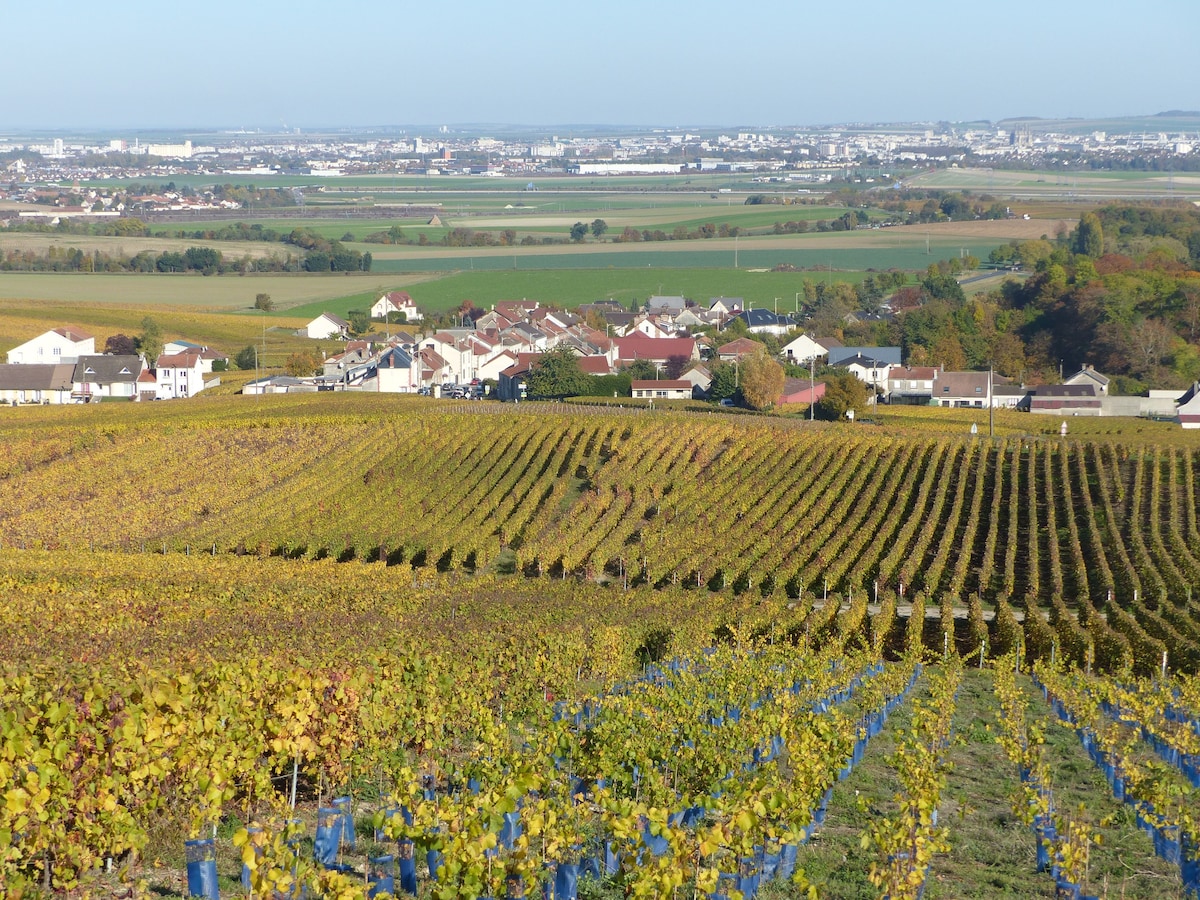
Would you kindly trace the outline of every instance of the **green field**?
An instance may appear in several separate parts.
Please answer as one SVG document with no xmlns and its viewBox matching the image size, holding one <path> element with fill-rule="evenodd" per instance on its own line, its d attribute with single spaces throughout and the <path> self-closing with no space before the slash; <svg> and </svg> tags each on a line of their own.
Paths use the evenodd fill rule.
<svg viewBox="0 0 1200 900">
<path fill-rule="evenodd" d="M 976 168 L 951 168 L 927 172 L 904 181 L 907 187 L 947 190 L 966 190 L 991 193 L 1002 199 L 1064 198 L 1079 202 L 1125 199 L 1179 199 L 1200 200 L 1200 173 L 1059 171 L 1022 171 Z"/>
<path fill-rule="evenodd" d="M 442 311 L 458 306 L 465 298 L 482 307 L 499 301 L 526 298 L 569 308 L 602 299 L 615 299 L 625 304 L 634 299 L 644 300 L 651 295 L 682 295 L 703 304 L 717 296 L 738 296 L 760 308 L 771 306 L 778 297 L 780 312 L 792 310 L 805 280 L 860 281 L 864 272 L 829 272 L 781 273 L 680 267 L 641 269 L 544 269 L 456 272 L 439 278 L 409 285 L 406 289 L 422 309 Z M 361 309 L 379 296 L 368 292 L 289 308 L 277 315 L 304 318 L 328 310 L 343 315 L 350 309 Z"/>
</svg>

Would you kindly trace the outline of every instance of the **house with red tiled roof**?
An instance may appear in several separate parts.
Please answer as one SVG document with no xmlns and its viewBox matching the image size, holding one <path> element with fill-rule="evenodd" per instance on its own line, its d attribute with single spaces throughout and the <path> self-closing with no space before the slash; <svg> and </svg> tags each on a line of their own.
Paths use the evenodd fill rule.
<svg viewBox="0 0 1200 900">
<path fill-rule="evenodd" d="M 199 353 L 186 352 L 176 354 L 159 356 L 155 364 L 156 399 L 182 399 L 194 396 L 204 389 L 202 358 Z"/>
<path fill-rule="evenodd" d="M 95 340 L 93 336 L 69 325 L 50 330 L 8 351 L 6 360 L 10 364 L 75 364 L 81 356 L 95 354 Z"/>
<path fill-rule="evenodd" d="M 742 336 L 717 348 L 718 359 L 725 361 L 741 360 L 745 356 L 756 353 L 765 349 L 765 344 Z"/>
<path fill-rule="evenodd" d="M 641 359 L 664 363 L 673 356 L 689 360 L 699 360 L 696 340 L 689 338 L 651 338 L 638 334 L 614 339 L 617 351 L 616 361 L 626 363 Z"/>
<path fill-rule="evenodd" d="M 410 295 L 404 291 L 392 291 L 384 294 L 373 304 L 370 310 L 371 319 L 384 319 L 395 313 L 403 313 L 406 322 L 422 321 L 423 317 Z"/>
<path fill-rule="evenodd" d="M 826 386 L 825 382 L 817 382 L 813 384 L 807 379 L 800 379 L 787 377 L 784 384 L 784 388 L 777 405 L 781 406 L 790 405 L 802 405 L 807 406 L 820 401 L 825 394 Z"/>
</svg>

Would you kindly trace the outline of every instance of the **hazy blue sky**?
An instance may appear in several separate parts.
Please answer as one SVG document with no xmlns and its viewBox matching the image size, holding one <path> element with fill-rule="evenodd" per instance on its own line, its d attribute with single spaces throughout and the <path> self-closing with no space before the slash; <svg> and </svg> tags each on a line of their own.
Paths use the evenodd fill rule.
<svg viewBox="0 0 1200 900">
<path fill-rule="evenodd" d="M 5 33 L 0 101 L 0 135 L 22 128 L 288 127 L 456 123 L 689 125 L 796 124 L 859 121 L 998 119 L 1016 115 L 1097 117 L 1200 108 L 1200 75 L 1194 57 L 1200 14 L 1198 0 L 1115 3 L 1033 0 L 982 3 L 934 0 L 919 3 L 691 0 L 522 0 L 490 2 L 246 0 L 181 3 L 141 0 L 62 0 L 53 4 L 0 0 Z"/>
</svg>

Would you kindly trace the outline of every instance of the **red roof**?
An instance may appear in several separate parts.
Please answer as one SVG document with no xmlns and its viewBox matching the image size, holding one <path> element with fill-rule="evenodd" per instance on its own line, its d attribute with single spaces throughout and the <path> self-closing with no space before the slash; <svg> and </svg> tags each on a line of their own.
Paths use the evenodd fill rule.
<svg viewBox="0 0 1200 900">
<path fill-rule="evenodd" d="M 645 359 L 654 360 L 665 360 L 673 356 L 680 356 L 691 359 L 695 354 L 696 342 L 690 338 L 652 338 L 639 333 L 615 340 L 618 360 L 628 360 Z"/>
<path fill-rule="evenodd" d="M 195 368 L 198 364 L 202 357 L 199 352 L 184 352 L 171 355 L 160 355 L 157 360 L 156 364 L 156 368 L 181 369 L 186 369 Z"/>
<path fill-rule="evenodd" d="M 611 366 L 606 356 L 587 356 L 578 358 L 579 367 L 584 373 L 592 375 L 606 375 L 611 374 Z"/>
<path fill-rule="evenodd" d="M 761 350 L 766 348 L 764 344 L 749 338 L 741 337 L 719 347 L 717 351 L 720 356 L 736 355 L 741 356 Z"/>
<path fill-rule="evenodd" d="M 77 343 L 92 338 L 93 336 L 70 326 L 66 326 L 54 329 L 54 332 L 71 341 Z"/>
</svg>

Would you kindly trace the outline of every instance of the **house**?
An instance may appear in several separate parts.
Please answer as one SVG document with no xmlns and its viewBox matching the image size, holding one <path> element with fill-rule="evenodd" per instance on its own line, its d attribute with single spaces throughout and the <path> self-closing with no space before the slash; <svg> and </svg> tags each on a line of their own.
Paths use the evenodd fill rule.
<svg viewBox="0 0 1200 900">
<path fill-rule="evenodd" d="M 986 408 L 991 404 L 991 393 L 992 377 L 990 372 L 947 372 L 939 371 L 934 382 L 932 402 L 936 406 L 959 408 Z"/>
<path fill-rule="evenodd" d="M 0 404 L 63 404 L 71 401 L 73 364 L 32 363 L 28 364 L 0 364 Z"/>
<path fill-rule="evenodd" d="M 745 323 L 749 332 L 753 334 L 771 334 L 779 336 L 784 335 L 795 327 L 795 323 L 785 314 L 778 314 L 766 309 L 751 309 L 738 312 L 733 318 L 740 319 Z"/>
<path fill-rule="evenodd" d="M 616 361 L 626 363 L 641 359 L 645 359 L 655 363 L 666 363 L 672 356 L 688 360 L 699 360 L 696 340 L 689 338 L 664 338 L 656 339 L 637 334 L 615 339 L 616 353 Z"/>
<path fill-rule="evenodd" d="M 625 335 L 631 335 L 637 333 L 655 339 L 661 339 L 672 337 L 674 333 L 673 329 L 665 328 L 654 316 L 642 315 L 634 320 L 632 328 L 626 331 Z"/>
<path fill-rule="evenodd" d="M 833 366 L 845 366 L 844 359 L 860 356 L 865 357 L 894 366 L 901 366 L 901 347 L 871 347 L 867 346 L 849 347 L 840 346 L 828 349 L 828 365 Z"/>
<path fill-rule="evenodd" d="M 888 402 L 892 404 L 915 405 L 928 405 L 932 399 L 934 382 L 937 375 L 937 367 L 930 367 L 899 366 L 890 368 L 888 373 L 887 388 Z"/>
<path fill-rule="evenodd" d="M 1040 385 L 1029 389 L 1028 394 L 1019 407 L 1033 413 L 1050 414 L 1056 415 L 1067 413 L 1074 415 L 1100 415 L 1102 407 L 1095 383 L 1080 384 Z"/>
<path fill-rule="evenodd" d="M 79 330 L 68 326 L 50 330 L 12 349 L 7 352 L 7 364 L 75 364 L 81 356 L 96 354 L 94 337 Z"/>
<path fill-rule="evenodd" d="M 134 355 L 86 355 L 80 357 L 75 365 L 72 376 L 72 397 L 85 402 L 95 399 L 123 399 L 134 400 L 138 398 L 137 382 L 144 366 L 141 357 Z"/>
<path fill-rule="evenodd" d="M 806 364 L 811 361 L 827 355 L 833 349 L 842 347 L 842 343 L 835 338 L 815 338 L 806 334 L 802 334 L 783 346 L 780 351 L 780 356 L 787 362 L 795 364 Z"/>
<path fill-rule="evenodd" d="M 664 379 L 662 380 L 633 380 L 631 384 L 631 396 L 635 399 L 669 399 L 684 400 L 691 399 L 693 395 L 693 385 L 690 380 L 682 379 L 672 380 Z"/>
<path fill-rule="evenodd" d="M 800 404 L 806 406 L 819 402 L 826 392 L 826 385 L 823 381 L 813 384 L 807 379 L 800 379 L 789 377 L 785 379 L 783 391 L 778 401 L 779 406 Z"/>
<path fill-rule="evenodd" d="M 1063 384 L 1067 385 L 1090 384 L 1094 386 L 1097 396 L 1107 396 L 1109 387 L 1110 379 L 1106 376 L 1095 370 L 1091 364 L 1084 364 L 1080 371 L 1065 379 Z"/>
<path fill-rule="evenodd" d="M 877 394 L 886 391 L 889 373 L 893 363 L 866 356 L 860 353 L 854 356 L 841 359 L 836 365 L 845 369 L 861 381 L 872 386 Z"/>
<path fill-rule="evenodd" d="M 645 305 L 646 312 L 653 314 L 667 313 L 673 316 L 683 311 L 687 305 L 686 299 L 681 296 L 650 296 Z"/>
<path fill-rule="evenodd" d="M 202 371 L 206 374 L 214 372 L 214 363 L 221 362 L 228 363 L 228 355 L 208 347 L 183 340 L 173 340 L 163 345 L 162 355 L 174 355 L 184 353 L 195 353 L 200 356 Z"/>
<path fill-rule="evenodd" d="M 712 374 L 704 365 L 696 365 L 681 375 L 679 380 L 685 380 L 690 382 L 693 386 L 692 396 L 702 396 L 707 395 L 712 383 Z"/>
<path fill-rule="evenodd" d="M 414 322 L 423 320 L 423 315 L 418 309 L 410 295 L 404 291 L 392 291 L 385 294 L 374 303 L 369 311 L 372 319 L 384 319 L 395 313 L 403 313 L 406 322 Z"/>
<path fill-rule="evenodd" d="M 325 312 L 307 324 L 305 328 L 305 335 L 312 339 L 325 339 L 337 337 L 345 338 L 349 335 L 350 326 L 348 322 L 334 314 Z"/>
<path fill-rule="evenodd" d="M 300 379 L 292 376 L 282 375 L 273 375 L 246 383 L 242 390 L 243 395 L 300 393 L 311 393 L 319 390 L 317 385 L 312 379 Z"/>
<path fill-rule="evenodd" d="M 1012 409 L 1017 409 L 1028 394 L 1027 388 L 1022 384 L 1009 383 L 1006 379 L 1002 380 L 997 377 L 993 380 L 992 391 L 993 406 L 997 408 Z"/>
<path fill-rule="evenodd" d="M 1185 429 L 1200 429 L 1200 382 L 1195 382 L 1192 386 L 1179 400 L 1179 404 L 1176 415 L 1181 427 Z"/>
<path fill-rule="evenodd" d="M 414 355 L 402 347 L 395 346 L 386 348 L 374 363 L 373 369 L 374 377 L 363 381 L 363 390 L 372 390 L 383 393 L 416 393 L 421 386 L 419 367 L 414 365 Z"/>
<path fill-rule="evenodd" d="M 158 385 L 155 371 L 147 367 L 142 370 L 137 379 L 135 388 L 138 401 L 152 401 L 158 399 Z"/>
<path fill-rule="evenodd" d="M 744 305 L 743 297 L 715 297 L 710 299 L 709 311 L 720 314 L 721 316 L 730 317 L 741 311 Z"/>
<path fill-rule="evenodd" d="M 765 350 L 765 344 L 742 336 L 717 348 L 717 357 L 723 361 L 731 361 L 740 360 L 746 356 Z"/>
<path fill-rule="evenodd" d="M 156 387 L 155 399 L 182 399 L 194 396 L 204 389 L 202 358 L 199 352 L 186 352 L 169 355 L 158 356 L 155 367 Z"/>
</svg>

